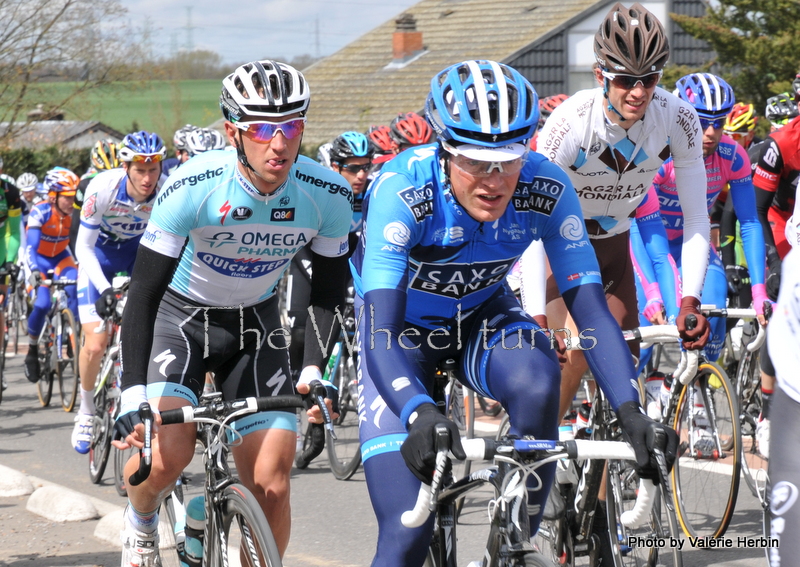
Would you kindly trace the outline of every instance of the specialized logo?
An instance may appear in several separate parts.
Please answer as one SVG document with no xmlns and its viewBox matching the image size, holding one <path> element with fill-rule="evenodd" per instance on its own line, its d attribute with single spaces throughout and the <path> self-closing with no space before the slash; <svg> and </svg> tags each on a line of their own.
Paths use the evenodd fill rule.
<svg viewBox="0 0 800 567">
<path fill-rule="evenodd" d="M 530 182 L 519 183 L 512 198 L 512 202 L 514 207 L 517 212 L 536 212 L 550 216 L 554 208 L 564 190 L 564 184 L 551 178 L 537 177 Z"/>
<path fill-rule="evenodd" d="M 209 253 L 202 253 L 198 255 L 201 262 L 217 272 L 228 276 L 240 278 L 249 278 L 258 277 L 282 267 L 289 262 L 289 258 L 283 258 L 275 260 L 261 261 L 260 258 L 229 258 Z"/>
<path fill-rule="evenodd" d="M 417 223 L 421 222 L 426 216 L 432 215 L 433 211 L 433 186 L 430 182 L 420 188 L 412 187 L 399 191 L 398 195 L 402 201 L 411 211 Z"/>
<path fill-rule="evenodd" d="M 403 247 L 409 242 L 411 234 L 410 230 L 403 222 L 395 221 L 386 225 L 383 232 L 384 238 L 390 243 L 398 246 Z"/>
<path fill-rule="evenodd" d="M 203 173 L 182 178 L 177 180 L 167 187 L 158 197 L 158 204 L 160 204 L 175 190 L 185 185 L 194 186 L 200 182 L 214 178 L 222 175 L 224 167 L 222 167 L 212 170 L 207 170 Z"/>
<path fill-rule="evenodd" d="M 233 219 L 238 221 L 245 220 L 251 217 L 253 213 L 252 209 L 248 207 L 238 207 L 232 210 L 231 216 Z"/>
<path fill-rule="evenodd" d="M 563 221 L 559 230 L 560 234 L 564 239 L 577 242 L 585 237 L 584 224 L 580 218 L 575 215 L 568 215 Z"/>
<path fill-rule="evenodd" d="M 460 298 L 502 282 L 516 260 L 516 258 L 487 262 L 440 264 L 422 262 L 410 284 L 412 289 L 452 298 Z"/>
<path fill-rule="evenodd" d="M 224 204 L 220 207 L 219 211 L 222 215 L 220 222 L 221 225 L 224 225 L 225 218 L 226 218 L 231 209 L 231 205 L 227 199 Z"/>
<path fill-rule="evenodd" d="M 272 209 L 270 216 L 271 220 L 275 222 L 289 222 L 295 220 L 295 207 L 291 208 L 286 208 Z"/>
<path fill-rule="evenodd" d="M 167 378 L 166 369 L 169 364 L 176 359 L 176 356 L 172 354 L 170 348 L 157 355 L 152 361 L 157 364 L 161 364 L 159 368 L 159 373 L 163 376 Z"/>
</svg>

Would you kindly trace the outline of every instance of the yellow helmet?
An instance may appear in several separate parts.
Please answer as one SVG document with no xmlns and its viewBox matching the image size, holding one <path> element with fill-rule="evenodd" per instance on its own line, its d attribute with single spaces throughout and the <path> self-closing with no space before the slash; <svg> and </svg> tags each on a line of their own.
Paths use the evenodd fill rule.
<svg viewBox="0 0 800 567">
<path fill-rule="evenodd" d="M 753 104 L 741 103 L 736 103 L 733 107 L 731 111 L 727 116 L 723 129 L 725 133 L 747 133 L 751 131 L 755 128 L 757 118 Z"/>
<path fill-rule="evenodd" d="M 103 171 L 119 167 L 120 165 L 117 155 L 116 144 L 110 140 L 100 140 L 96 142 L 91 151 L 91 161 L 94 167 L 99 171 Z"/>
</svg>

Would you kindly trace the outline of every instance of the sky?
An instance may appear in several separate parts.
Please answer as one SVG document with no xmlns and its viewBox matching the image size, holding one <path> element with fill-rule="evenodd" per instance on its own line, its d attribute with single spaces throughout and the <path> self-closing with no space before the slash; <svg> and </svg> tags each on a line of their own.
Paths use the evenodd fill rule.
<svg viewBox="0 0 800 567">
<path fill-rule="evenodd" d="M 168 56 L 180 49 L 191 45 L 196 49 L 206 49 L 218 53 L 226 63 L 239 63 L 267 57 L 282 58 L 287 62 L 300 55 L 323 56 L 330 55 L 380 24 L 397 16 L 407 8 L 416 4 L 418 0 L 120 0 L 122 5 L 128 9 L 127 18 L 137 28 L 148 27 L 152 33 L 154 55 Z M 191 30 L 187 29 L 191 20 Z"/>
</svg>

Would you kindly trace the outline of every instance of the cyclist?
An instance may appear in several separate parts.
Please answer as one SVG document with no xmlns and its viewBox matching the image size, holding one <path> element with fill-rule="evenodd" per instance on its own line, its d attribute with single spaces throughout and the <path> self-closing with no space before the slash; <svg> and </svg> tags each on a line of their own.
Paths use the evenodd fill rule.
<svg viewBox="0 0 800 567">
<path fill-rule="evenodd" d="M 392 159 L 397 153 L 398 147 L 391 135 L 391 131 L 389 127 L 384 125 L 373 125 L 368 130 L 366 134 L 370 141 L 374 147 L 374 151 L 373 164 L 377 166 L 382 164 Z"/>
<path fill-rule="evenodd" d="M 49 287 L 40 285 L 43 278 L 42 273 L 53 269 L 55 279 L 77 279 L 77 267 L 68 246 L 74 198 L 80 181 L 76 174 L 65 168 L 57 167 L 47 172 L 43 184 L 48 192 L 48 200 L 34 206 L 29 216 L 26 238 L 27 242 L 26 250 L 27 274 L 34 298 L 32 309 L 28 319 L 28 328 L 30 344 L 25 360 L 25 372 L 28 380 L 35 383 L 39 378 L 39 366 L 37 346 L 38 336 L 42 329 L 51 302 Z M 68 298 L 68 307 L 77 315 L 77 302 L 75 286 L 71 285 L 64 288 Z"/>
<path fill-rule="evenodd" d="M 78 231 L 80 224 L 80 215 L 86 190 L 90 182 L 99 172 L 117 168 L 121 165 L 117 154 L 118 148 L 116 143 L 109 139 L 97 141 L 90 151 L 91 167 L 81 179 L 75 197 L 71 228 L 70 229 L 70 248 L 75 255 L 76 251 L 76 243 Z"/>
<path fill-rule="evenodd" d="M 705 175 L 702 152 L 702 136 L 696 112 L 692 106 L 656 86 L 669 56 L 669 44 L 662 25 L 648 10 L 638 3 L 628 8 L 617 2 L 604 18 L 595 36 L 594 49 L 597 64 L 594 75 L 601 87 L 577 92 L 554 110 L 541 132 L 538 151 L 565 170 L 576 189 L 586 221 L 586 228 L 600 265 L 610 309 L 623 329 L 638 326 L 638 310 L 628 235 L 630 218 L 645 196 L 657 170 L 670 155 L 674 159 L 678 195 L 685 221 L 682 255 L 685 268 L 683 275 L 683 296 L 676 322 L 687 348 L 703 348 L 708 337 L 708 322 L 699 312 L 700 297 L 708 260 L 709 222 L 705 202 Z M 569 350 L 562 374 L 561 416 L 568 410 L 586 368 L 583 353 Z M 548 318 L 556 328 L 567 327 L 573 332 L 579 331 L 567 317 L 553 278 L 549 276 L 547 284 Z M 688 330 L 684 319 L 694 313 L 698 321 L 696 328 Z M 638 357 L 639 345 L 631 342 L 631 351 Z"/>
<path fill-rule="evenodd" d="M 165 159 L 162 164 L 163 174 L 167 175 L 171 174 L 174 170 L 191 157 L 188 152 L 186 142 L 187 136 L 197 128 L 195 125 L 187 124 L 174 132 L 173 143 L 175 153 L 175 157 Z"/>
<path fill-rule="evenodd" d="M 186 146 L 185 151 L 190 158 L 207 151 L 224 149 L 226 145 L 225 141 L 221 133 L 216 130 L 207 128 L 196 128 L 186 135 Z"/>
<path fill-rule="evenodd" d="M 24 250 L 25 242 L 25 233 L 24 229 L 27 225 L 28 216 L 34 205 L 41 201 L 37 192 L 37 188 L 39 184 L 38 177 L 33 173 L 27 172 L 20 175 L 16 181 L 16 185 L 20 193 L 21 201 L 21 220 L 23 230 L 20 231 L 20 245 Z"/>
<path fill-rule="evenodd" d="M 531 149 L 536 150 L 539 131 L 543 126 L 545 122 L 552 112 L 569 97 L 565 94 L 558 94 L 547 97 L 544 97 L 539 100 L 539 109 L 540 115 L 538 129 L 531 142 Z"/>
<path fill-rule="evenodd" d="M 1 175 L 0 180 L 0 224 L 0 229 L 3 236 L 0 240 L 0 267 L 5 274 L 11 272 L 13 263 L 16 259 L 20 243 L 20 227 L 22 212 L 22 204 L 18 187 L 8 175 Z M 5 300 L 7 293 L 6 277 L 2 277 L 0 281 L 0 329 L 5 329 Z M 5 333 L 0 333 L 0 348 L 5 348 Z M 4 373 L 0 382 L 0 388 L 6 389 L 6 381 Z M 0 172 L 4 161 L 0 157 Z M 25 179 L 23 174 L 20 178 L 24 181 L 30 181 Z"/>
<path fill-rule="evenodd" d="M 110 283 L 116 274 L 131 274 L 139 242 L 148 222 L 157 191 L 163 182 L 161 163 L 166 155 L 164 143 L 157 134 L 141 131 L 126 135 L 118 147 L 118 157 L 123 167 L 104 171 L 93 177 L 87 189 L 80 215 L 80 227 L 76 244 L 76 253 L 79 265 L 77 298 L 83 341 L 79 356 L 79 374 L 81 378 L 81 400 L 71 439 L 72 446 L 79 454 L 86 454 L 90 449 L 95 408 L 93 396 L 95 383 L 107 342 L 107 333 L 96 331 L 103 328 L 100 322 L 112 314 L 116 303 L 116 297 Z"/>
<path fill-rule="evenodd" d="M 765 110 L 765 115 L 771 126 L 770 132 L 774 132 L 786 125 L 799 114 L 797 104 L 790 93 L 781 93 L 772 97 L 768 98 Z"/>
<path fill-rule="evenodd" d="M 763 140 L 755 135 L 755 129 L 758 119 L 753 104 L 739 102 L 734 105 L 731 111 L 726 118 L 723 128 L 723 133 L 747 149 L 752 145 L 758 144 Z"/>
<path fill-rule="evenodd" d="M 365 135 L 354 131 L 349 131 L 342 134 L 332 141 L 329 153 L 332 169 L 343 176 L 353 190 L 353 214 L 350 226 L 349 239 L 349 256 L 353 251 L 361 229 L 363 195 L 371 168 L 374 148 Z M 305 247 L 297 253 L 292 260 L 289 271 L 290 283 L 288 287 L 290 291 L 286 307 L 292 330 L 291 344 L 289 350 L 291 366 L 295 375 L 299 375 L 303 356 L 305 331 L 312 273 L 310 251 Z"/>
<path fill-rule="evenodd" d="M 306 243 L 312 248 L 313 274 L 311 302 L 315 324 L 307 335 L 303 369 L 297 390 L 306 392 L 308 379 L 319 378 L 335 336 L 334 313 L 343 306 L 352 194 L 343 177 L 298 154 L 311 93 L 303 75 L 291 66 L 273 61 L 256 61 L 242 65 L 223 80 L 220 101 L 227 139 L 236 151 L 211 151 L 192 159 L 172 174 L 159 194 L 137 255 L 127 305 L 122 333 L 123 375 L 121 413 L 115 427 L 123 442 L 115 441 L 116 447 L 142 446 L 143 428 L 135 411 L 148 397 L 157 411 L 196 403 L 203 388 L 205 371 L 213 371 L 225 399 L 293 393 L 284 331 L 281 324 L 275 287 L 292 256 Z M 234 422 L 242 437 L 232 450 L 238 475 L 261 504 L 282 555 L 288 543 L 290 528 L 289 478 L 295 450 L 296 422 L 294 411 L 263 412 Z M 163 496 L 194 455 L 195 427 L 188 425 L 159 428 L 153 443 L 152 472 L 146 483 L 129 488 L 123 540 L 123 565 L 158 565 L 157 509 Z M 127 463 L 125 475 L 131 474 L 138 464 L 138 455 Z M 316 341 L 315 330 L 328 339 L 327 345 Z M 318 421 L 319 412 L 309 412 L 309 421 Z"/>
<path fill-rule="evenodd" d="M 542 239 L 565 297 L 581 328 L 593 327 L 601 338 L 587 355 L 639 456 L 640 474 L 651 475 L 643 431 L 653 422 L 642 414 L 634 384 L 637 377 L 627 348 L 604 299 L 597 262 L 586 238 L 580 208 L 567 175 L 540 155 L 527 150 L 538 121 L 537 95 L 529 82 L 513 68 L 491 61 L 466 61 L 445 69 L 432 79 L 425 114 L 437 132 L 438 143 L 407 150 L 387 164 L 367 195 L 365 229 L 351 261 L 357 295 L 355 308 L 359 321 L 360 438 L 367 484 L 380 529 L 373 566 L 422 566 L 432 531 L 432 519 L 417 530 L 401 526 L 400 513 L 413 507 L 421 482 L 430 482 L 435 460 L 434 442 L 437 425 L 447 428 L 455 457 L 464 458 L 456 426 L 439 412 L 431 395 L 436 364 L 446 358 L 458 359 L 460 379 L 480 394 L 501 401 L 511 417 L 512 433 L 553 440 L 558 432 L 559 365 L 544 331 L 547 319 L 539 315 L 536 320 L 523 312 L 504 280 L 512 265 L 534 239 Z M 537 488 L 529 492 L 530 530 L 535 534 L 556 468 L 549 466 L 538 469 Z M 670 453 L 674 456 L 675 436 L 670 432 Z"/>
<path fill-rule="evenodd" d="M 433 131 L 427 121 L 415 112 L 409 112 L 407 113 L 398 115 L 390 124 L 390 136 L 397 146 L 397 152 L 400 153 L 406 149 L 431 142 L 433 135 Z"/>
</svg>

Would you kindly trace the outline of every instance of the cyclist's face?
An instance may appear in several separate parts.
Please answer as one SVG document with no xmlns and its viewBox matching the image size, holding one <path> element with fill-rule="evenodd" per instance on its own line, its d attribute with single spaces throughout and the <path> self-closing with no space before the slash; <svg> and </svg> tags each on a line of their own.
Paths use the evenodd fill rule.
<svg viewBox="0 0 800 567">
<path fill-rule="evenodd" d="M 56 207 L 62 214 L 67 215 L 71 215 L 74 203 L 74 195 L 67 196 L 63 195 L 57 195 L 55 202 Z"/>
<path fill-rule="evenodd" d="M 240 130 L 230 122 L 226 122 L 225 127 L 229 142 L 234 147 L 241 145 L 249 163 L 257 175 L 253 176 L 251 171 L 239 164 L 240 169 L 259 191 L 265 194 L 269 194 L 273 192 L 283 184 L 289 176 L 291 168 L 297 158 L 302 140 L 302 135 L 298 135 L 291 139 L 287 138 L 282 130 L 278 130 L 269 142 L 258 142 L 248 136 L 248 132 Z M 261 122 L 273 122 L 278 123 L 302 117 L 300 113 L 289 116 L 276 118 L 272 120 L 264 120 Z"/>
<path fill-rule="evenodd" d="M 21 194 L 26 202 L 31 203 L 36 195 L 36 191 L 35 190 L 31 190 L 29 191 L 25 191 Z"/>
<path fill-rule="evenodd" d="M 449 174 L 454 197 L 473 219 L 480 222 L 491 222 L 500 218 L 508 206 L 519 179 L 519 172 L 512 175 L 502 175 L 499 169 L 494 169 L 487 177 L 475 177 L 466 172 L 450 161 Z"/>
<path fill-rule="evenodd" d="M 713 125 L 709 125 L 703 132 L 703 157 L 705 158 L 713 154 L 716 150 L 720 142 L 723 132 L 723 128 L 714 128 Z"/>
<path fill-rule="evenodd" d="M 334 163 L 334 169 L 346 179 L 352 188 L 354 194 L 358 195 L 364 190 L 369 173 L 368 169 L 359 168 L 359 166 L 368 166 L 372 164 L 369 159 L 365 157 L 354 157 L 346 159 L 342 165 Z M 356 169 L 355 173 L 352 169 Z"/>
<path fill-rule="evenodd" d="M 606 109 L 606 115 L 612 122 L 627 129 L 643 117 L 653 97 L 657 85 L 645 89 L 640 81 L 631 89 L 620 88 L 608 80 L 608 102 L 624 117 L 624 121 L 612 110 Z M 601 86 L 606 85 L 600 69 L 596 68 L 595 73 L 596 79 Z"/>
<path fill-rule="evenodd" d="M 161 174 L 162 167 L 161 162 L 150 163 L 138 162 L 124 162 L 123 165 L 127 172 L 130 182 L 127 189 L 130 196 L 137 202 L 143 202 L 152 194 L 156 187 Z"/>
<path fill-rule="evenodd" d="M 187 162 L 190 157 L 188 151 L 184 150 L 180 150 L 176 152 L 176 155 L 181 164 Z"/>
</svg>

